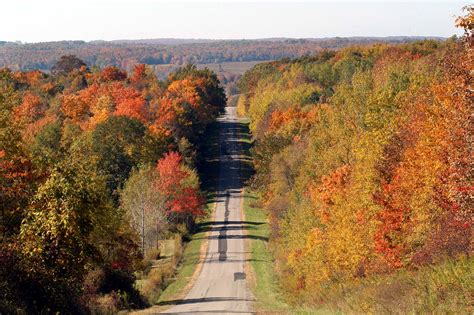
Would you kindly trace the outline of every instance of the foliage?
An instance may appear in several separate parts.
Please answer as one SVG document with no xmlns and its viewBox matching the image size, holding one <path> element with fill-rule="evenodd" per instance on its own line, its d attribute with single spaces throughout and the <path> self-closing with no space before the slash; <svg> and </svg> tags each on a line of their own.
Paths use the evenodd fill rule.
<svg viewBox="0 0 474 315">
<path fill-rule="evenodd" d="M 61 301 L 59 289 L 67 286 L 71 302 L 78 300 L 82 290 L 81 281 L 89 265 L 98 259 L 96 249 L 97 244 L 91 242 L 97 224 L 113 217 L 112 208 L 107 198 L 104 182 L 90 173 L 89 169 L 79 166 L 74 168 L 68 167 L 54 169 L 45 183 L 40 185 L 22 224 L 20 233 L 21 251 L 28 261 L 26 273 L 53 279 L 58 282 L 59 288 L 51 282 L 47 287 L 42 288 L 44 296 L 35 296 L 29 297 L 39 308 L 52 308 L 60 310 L 68 306 Z"/>
<path fill-rule="evenodd" d="M 224 108 L 226 99 L 217 77 L 210 71 L 189 67 L 161 82 L 143 65 L 138 65 L 129 78 L 126 71 L 111 66 L 90 71 L 82 61 L 73 56 L 63 56 L 49 75 L 39 71 L 16 72 L 6 69 L 0 70 L 0 165 L 1 255 L 0 286 L 1 292 L 0 312 L 51 313 L 88 313 L 142 307 L 145 303 L 134 285 L 136 272 L 142 268 L 143 251 L 142 232 L 138 223 L 143 208 L 147 217 L 146 236 L 148 247 L 156 247 L 156 238 L 169 230 L 186 234 L 186 227 L 191 227 L 196 217 L 202 214 L 202 202 L 198 175 L 194 169 L 203 139 L 203 132 Z M 177 114 L 166 116 L 168 103 Z M 170 153 L 178 150 L 184 154 Z"/>
<path fill-rule="evenodd" d="M 196 40 L 156 39 L 132 41 L 87 42 L 81 41 L 65 41 L 21 44 L 10 42 L 0 46 L 0 67 L 9 67 L 13 69 L 26 71 L 34 69 L 49 70 L 62 55 L 74 55 L 83 60 L 91 67 L 99 67 L 114 66 L 132 72 L 135 66 L 140 63 L 152 66 L 162 77 L 166 75 L 170 65 L 182 66 L 188 64 L 215 64 L 224 62 L 257 61 L 265 61 L 291 57 L 296 58 L 325 49 L 337 49 L 352 45 L 365 45 L 377 42 L 393 43 L 406 42 L 414 42 L 416 38 L 405 37 L 385 38 L 334 38 L 314 40 L 299 39 L 250 40 Z"/>
<path fill-rule="evenodd" d="M 128 177 L 133 166 L 137 165 L 141 158 L 141 150 L 144 145 L 145 128 L 140 121 L 123 116 L 111 117 L 103 123 L 99 124 L 91 134 L 92 148 L 93 154 L 97 156 L 98 162 L 97 164 L 99 173 L 107 177 L 107 187 L 113 192 L 120 188 Z"/>
<path fill-rule="evenodd" d="M 182 164 L 182 158 L 180 154 L 175 152 L 171 152 L 166 154 L 163 158 L 158 161 L 157 167 L 157 171 L 159 175 L 159 179 L 155 184 L 155 189 L 161 192 L 167 197 L 166 206 L 166 213 L 176 218 L 184 218 L 188 219 L 200 215 L 204 214 L 203 209 L 203 200 L 199 194 L 198 185 L 197 174 L 187 167 Z"/>
<path fill-rule="evenodd" d="M 248 114 L 254 139 L 253 158 L 256 173 L 249 184 L 262 195 L 262 202 L 269 214 L 272 238 L 281 284 L 292 302 L 320 304 L 333 289 L 369 277 L 391 274 L 428 265 L 436 265 L 447 258 L 454 261 L 461 255 L 472 255 L 472 165 L 468 161 L 472 153 L 472 121 L 469 117 L 472 110 L 472 79 L 469 73 L 471 50 L 463 41 L 438 43 L 428 41 L 397 46 L 379 45 L 364 47 L 352 47 L 335 52 L 324 52 L 317 56 L 276 62 L 255 67 L 242 77 L 240 84 L 244 94 L 238 108 Z M 467 25 L 465 16 L 459 20 L 460 25 Z M 418 310 L 437 309 L 432 305 Z M 369 312 L 373 309 L 358 309 L 358 312 Z M 441 294 L 434 289 L 433 295 Z"/>
<path fill-rule="evenodd" d="M 63 55 L 57 63 L 52 66 L 51 71 L 52 73 L 57 74 L 67 74 L 71 72 L 76 69 L 79 69 L 83 67 L 86 67 L 86 64 L 81 60 L 74 55 Z"/>
</svg>

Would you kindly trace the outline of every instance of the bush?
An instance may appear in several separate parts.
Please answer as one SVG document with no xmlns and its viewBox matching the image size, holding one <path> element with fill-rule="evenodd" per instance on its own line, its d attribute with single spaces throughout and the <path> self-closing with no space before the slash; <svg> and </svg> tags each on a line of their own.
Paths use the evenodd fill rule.
<svg viewBox="0 0 474 315">
<path fill-rule="evenodd" d="M 95 299 L 91 299 L 89 303 L 89 307 L 92 314 L 98 314 L 102 315 L 117 314 L 121 307 L 121 297 L 117 292 L 112 292 L 112 293 L 96 297 Z"/>
<path fill-rule="evenodd" d="M 236 107 L 237 115 L 240 117 L 245 117 L 247 114 L 247 99 L 245 95 L 242 95 L 238 97 L 237 105 Z"/>
<path fill-rule="evenodd" d="M 181 259 L 183 252 L 183 247 L 182 240 L 180 235 L 176 235 L 174 241 L 174 249 L 172 259 L 173 265 L 177 265 Z"/>
<path fill-rule="evenodd" d="M 161 257 L 161 249 L 159 248 L 153 248 L 155 249 L 151 249 L 147 250 L 145 257 L 145 261 L 154 260 L 160 259 Z"/>
<path fill-rule="evenodd" d="M 59 312 L 71 314 L 84 314 L 86 312 L 79 298 L 80 284 L 74 282 L 66 278 L 56 278 L 49 272 L 40 266 L 34 264 L 20 253 L 14 245 L 10 246 L 0 243 L 0 314 L 23 314 L 54 313 Z"/>
<path fill-rule="evenodd" d="M 152 268 L 146 277 L 146 278 L 141 281 L 141 285 L 139 286 L 139 290 L 141 294 L 146 300 L 148 303 L 152 304 L 157 301 L 161 293 L 166 287 L 173 276 L 175 271 L 175 264 L 171 261 Z"/>
</svg>

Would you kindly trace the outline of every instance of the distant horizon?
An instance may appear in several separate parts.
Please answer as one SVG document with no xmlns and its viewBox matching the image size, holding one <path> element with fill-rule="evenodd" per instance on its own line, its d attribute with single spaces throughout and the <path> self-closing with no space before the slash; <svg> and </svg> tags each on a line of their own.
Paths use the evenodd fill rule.
<svg viewBox="0 0 474 315">
<path fill-rule="evenodd" d="M 103 42 L 111 43 L 116 42 L 135 42 L 158 41 L 197 41 L 195 42 L 202 41 L 214 42 L 223 41 L 273 41 L 296 40 L 318 40 L 341 39 L 394 39 L 398 38 L 403 39 L 403 38 L 420 39 L 435 39 L 446 40 L 453 36 L 458 36 L 463 34 L 454 34 L 450 36 L 422 35 L 399 35 L 377 36 L 339 36 L 317 37 L 278 37 L 256 38 L 184 38 L 168 37 L 146 38 L 136 38 L 138 39 L 123 38 L 104 40 L 106 39 L 93 39 L 89 40 L 77 39 L 67 39 L 46 41 L 30 42 L 26 42 L 18 40 L 12 41 L 4 40 L 0 38 L 0 42 L 20 44 L 34 44 L 49 43 L 72 42 L 82 42 L 86 43 Z"/>
<path fill-rule="evenodd" d="M 462 30 L 455 28 L 454 24 L 456 16 L 462 15 L 462 8 L 471 3 L 463 0 L 401 1 L 384 2 L 380 0 L 362 1 L 300 1 L 292 3 L 286 1 L 244 0 L 199 1 L 137 0 L 90 0 L 74 1 L 46 0 L 41 2 L 29 0 L 17 0 L 4 3 L 4 15 L 0 21 L 0 40 L 11 42 L 34 43 L 62 41 L 109 41 L 155 39 L 248 40 L 280 38 L 294 39 L 368 37 L 449 37 L 462 34 Z"/>
</svg>

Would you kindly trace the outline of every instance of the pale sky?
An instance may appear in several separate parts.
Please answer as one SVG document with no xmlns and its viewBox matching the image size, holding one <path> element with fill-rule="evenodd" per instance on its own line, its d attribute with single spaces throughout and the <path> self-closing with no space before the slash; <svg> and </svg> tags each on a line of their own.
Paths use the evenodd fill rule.
<svg viewBox="0 0 474 315">
<path fill-rule="evenodd" d="M 308 38 L 312 37 L 383 36 L 448 36 L 463 33 L 454 27 L 455 16 L 460 15 L 462 7 L 468 5 L 469 1 L 452 0 L 412 1 L 383 1 L 379 0 L 359 1 L 277 1 L 273 0 L 241 1 L 223 0 L 219 1 L 117 0 L 6 0 L 1 2 L 0 31 L 0 40 L 31 42 L 63 40 L 94 40 L 170 38 L 244 39 L 279 37 Z"/>
</svg>

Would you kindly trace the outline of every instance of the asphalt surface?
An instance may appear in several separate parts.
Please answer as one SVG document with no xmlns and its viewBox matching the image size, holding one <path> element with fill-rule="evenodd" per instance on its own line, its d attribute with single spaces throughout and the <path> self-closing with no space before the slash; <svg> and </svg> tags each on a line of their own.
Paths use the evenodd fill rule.
<svg viewBox="0 0 474 315">
<path fill-rule="evenodd" d="M 161 314 L 250 314 L 252 297 L 247 285 L 245 270 L 246 256 L 245 244 L 244 223 L 241 218 L 242 204 L 242 190 L 243 186 L 241 172 L 241 150 L 238 129 L 239 123 L 236 117 L 236 107 L 227 107 L 225 115 L 219 118 L 220 134 L 220 164 L 219 187 L 216 197 L 217 206 L 215 212 L 213 221 L 209 223 L 209 240 L 207 254 L 200 273 L 190 291 L 183 300 L 175 301 L 176 305 L 167 310 Z"/>
</svg>

